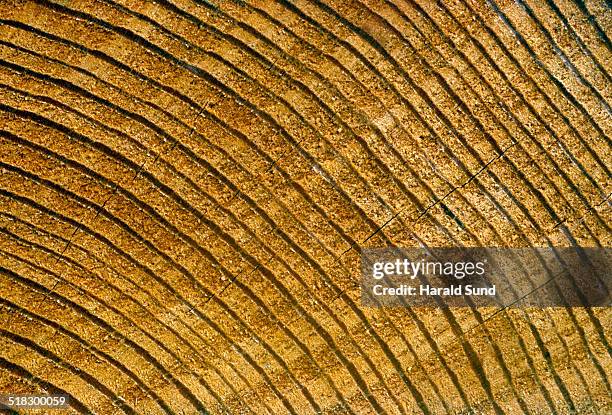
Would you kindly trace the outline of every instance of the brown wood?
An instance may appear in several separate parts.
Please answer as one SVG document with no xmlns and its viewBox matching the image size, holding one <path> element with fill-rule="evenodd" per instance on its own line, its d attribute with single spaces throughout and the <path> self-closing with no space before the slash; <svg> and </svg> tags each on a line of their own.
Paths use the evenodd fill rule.
<svg viewBox="0 0 612 415">
<path fill-rule="evenodd" d="M 611 128 L 611 13 L 607 1 L 533 0 L 234 0 L 6 0 L 0 6 L 0 393 L 67 393 L 73 401 L 69 413 L 125 414 L 270 413 L 588 414 L 611 413 L 610 308 L 452 309 L 368 308 L 360 300 L 360 250 L 371 246 L 611 246 Z"/>
</svg>

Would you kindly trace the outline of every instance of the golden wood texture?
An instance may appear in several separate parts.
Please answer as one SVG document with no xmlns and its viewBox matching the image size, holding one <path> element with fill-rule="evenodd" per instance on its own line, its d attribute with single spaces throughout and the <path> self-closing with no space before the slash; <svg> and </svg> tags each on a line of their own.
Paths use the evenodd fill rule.
<svg viewBox="0 0 612 415">
<path fill-rule="evenodd" d="M 69 413 L 124 414 L 377 414 L 560 414 L 611 413 L 610 308 L 482 309 L 367 308 L 360 304 L 360 249 L 389 246 L 610 247 L 611 89 L 610 75 L 612 11 L 605 0 L 4 0 L 0 10 L 0 393 L 66 393 L 72 398 Z"/>
</svg>

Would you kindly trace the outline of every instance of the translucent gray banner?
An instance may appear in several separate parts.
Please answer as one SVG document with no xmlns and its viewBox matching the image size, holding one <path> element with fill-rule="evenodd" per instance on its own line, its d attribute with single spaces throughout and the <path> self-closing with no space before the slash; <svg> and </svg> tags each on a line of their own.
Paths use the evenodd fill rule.
<svg viewBox="0 0 612 415">
<path fill-rule="evenodd" d="M 362 303 L 366 306 L 478 307 L 487 306 L 512 307 L 527 307 L 610 306 L 610 288 L 612 281 L 612 250 L 608 248 L 432 248 L 382 248 L 378 249 L 363 249 L 362 254 Z"/>
<path fill-rule="evenodd" d="M 70 403 L 68 395 L 63 394 L 55 395 L 33 394 L 0 394 L 0 410 L 6 410 L 13 411 L 7 413 L 17 413 L 16 410 L 48 409 L 63 409 L 68 408 Z"/>
</svg>

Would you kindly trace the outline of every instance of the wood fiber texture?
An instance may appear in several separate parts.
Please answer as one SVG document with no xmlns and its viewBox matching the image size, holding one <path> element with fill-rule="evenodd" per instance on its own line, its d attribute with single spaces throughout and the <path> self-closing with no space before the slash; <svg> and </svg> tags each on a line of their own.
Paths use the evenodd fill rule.
<svg viewBox="0 0 612 415">
<path fill-rule="evenodd" d="M 72 405 L 61 413 L 102 414 L 581 414 L 612 413 L 610 336 L 611 308 L 365 308 L 360 301 L 360 250 L 390 246 L 611 247 L 611 43 L 612 12 L 606 0 L 0 0 L 0 393 L 66 393 Z"/>
</svg>

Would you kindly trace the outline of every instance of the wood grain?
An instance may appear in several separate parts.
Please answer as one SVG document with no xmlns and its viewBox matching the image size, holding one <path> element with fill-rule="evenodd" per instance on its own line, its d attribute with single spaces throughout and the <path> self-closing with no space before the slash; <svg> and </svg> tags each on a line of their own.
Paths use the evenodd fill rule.
<svg viewBox="0 0 612 415">
<path fill-rule="evenodd" d="M 368 308 L 360 303 L 360 252 L 362 248 L 392 246 L 611 247 L 611 213 L 611 9 L 604 0 L 156 0 L 6 0 L 0 6 L 0 393 L 67 393 L 71 398 L 69 413 L 124 414 L 383 414 L 600 414 L 612 412 L 610 334 L 610 308 L 480 309 Z"/>
</svg>

